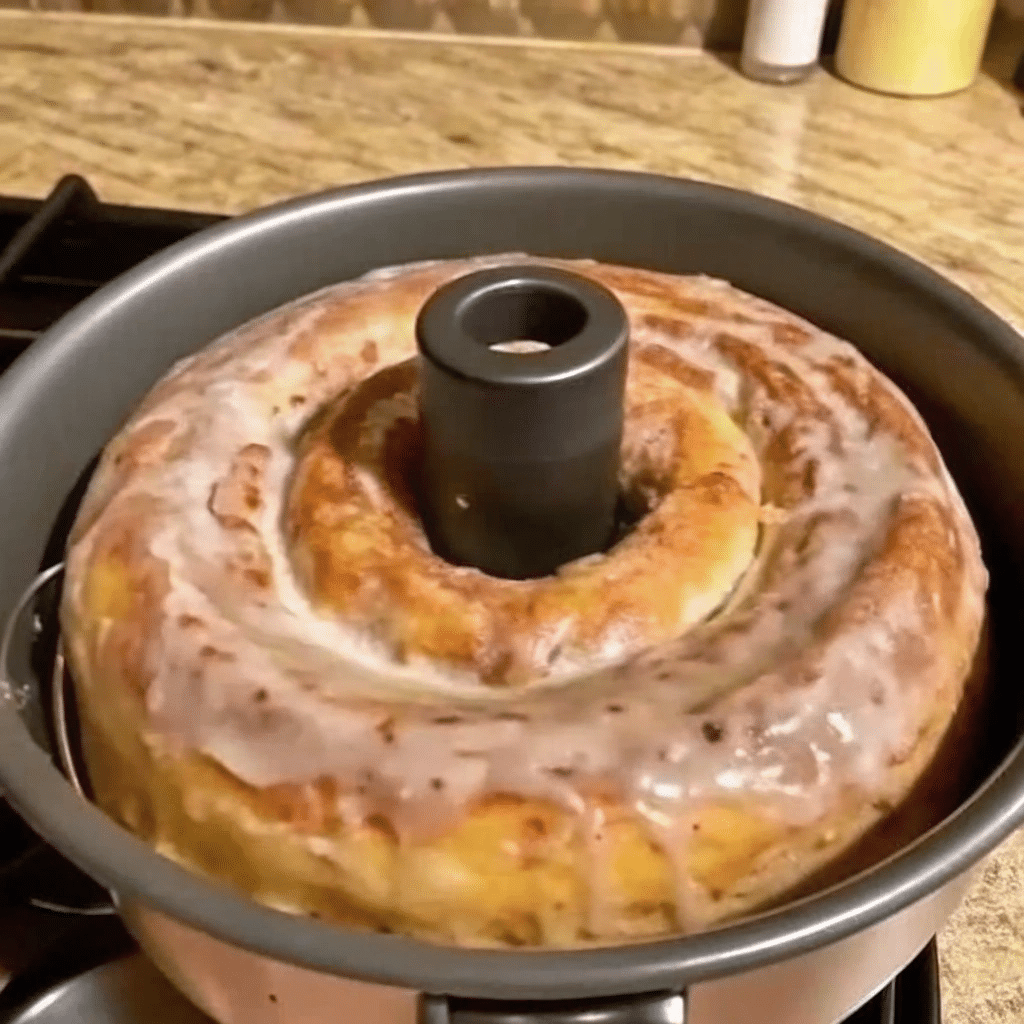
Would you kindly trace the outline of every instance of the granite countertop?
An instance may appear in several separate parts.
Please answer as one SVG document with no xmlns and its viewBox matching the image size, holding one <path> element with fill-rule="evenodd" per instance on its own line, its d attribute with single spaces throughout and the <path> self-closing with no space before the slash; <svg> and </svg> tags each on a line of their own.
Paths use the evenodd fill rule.
<svg viewBox="0 0 1024 1024">
<path fill-rule="evenodd" d="M 320 30 L 0 12 L 0 193 L 41 196 L 63 172 L 83 172 L 105 200 L 232 213 L 338 183 L 426 169 L 517 163 L 597 165 L 685 175 L 744 187 L 812 209 L 880 237 L 940 269 L 1018 325 L 1024 325 L 1024 127 L 1019 98 L 995 78 L 984 77 L 966 94 L 938 100 L 904 101 L 859 92 L 823 73 L 797 88 L 772 88 L 745 81 L 726 60 L 693 51 L 662 57 L 610 50 L 433 43 Z M 987 861 L 967 901 L 940 936 L 946 1024 L 1009 1024 L 1024 1021 L 1024 835 L 1015 836 Z"/>
</svg>

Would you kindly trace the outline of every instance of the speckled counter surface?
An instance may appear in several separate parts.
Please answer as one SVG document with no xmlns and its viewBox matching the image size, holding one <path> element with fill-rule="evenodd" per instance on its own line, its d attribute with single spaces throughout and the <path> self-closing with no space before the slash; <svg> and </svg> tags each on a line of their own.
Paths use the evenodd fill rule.
<svg viewBox="0 0 1024 1024">
<path fill-rule="evenodd" d="M 1024 124 L 1019 99 L 987 77 L 967 94 L 935 101 L 902 101 L 861 93 L 823 74 L 797 88 L 775 89 L 750 83 L 712 56 L 690 52 L 671 57 L 560 49 L 447 45 L 275 28 L 210 27 L 0 12 L 0 193 L 42 196 L 61 173 L 84 173 L 105 200 L 235 212 L 334 184 L 423 169 L 515 163 L 601 165 L 699 177 L 754 190 L 805 206 L 880 237 L 939 268 L 1020 326 L 1024 324 Z M 969 898 L 940 937 L 947 1024 L 1024 1023 L 1024 836 L 1018 834 L 988 861 Z"/>
</svg>

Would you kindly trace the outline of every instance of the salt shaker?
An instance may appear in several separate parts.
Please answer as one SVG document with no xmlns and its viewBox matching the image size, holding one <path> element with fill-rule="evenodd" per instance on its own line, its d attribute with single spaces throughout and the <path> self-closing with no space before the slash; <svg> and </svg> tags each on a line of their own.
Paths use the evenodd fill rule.
<svg viewBox="0 0 1024 1024">
<path fill-rule="evenodd" d="M 777 84 L 791 84 L 805 79 L 815 67 L 818 59 L 829 0 L 750 0 L 741 55 L 741 70 L 750 79 Z"/>
</svg>

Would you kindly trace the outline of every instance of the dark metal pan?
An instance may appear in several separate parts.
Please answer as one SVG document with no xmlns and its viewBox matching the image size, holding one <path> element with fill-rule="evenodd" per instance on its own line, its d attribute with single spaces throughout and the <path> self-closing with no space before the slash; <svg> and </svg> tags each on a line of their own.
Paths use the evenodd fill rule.
<svg viewBox="0 0 1024 1024">
<path fill-rule="evenodd" d="M 0 616 L 6 616 L 41 568 L 58 560 L 76 485 L 125 415 L 172 362 L 246 320 L 320 287 L 387 264 L 497 252 L 591 258 L 672 272 L 712 274 L 789 309 L 853 343 L 906 390 L 928 421 L 978 524 L 991 570 L 992 695 L 987 761 L 974 794 L 940 826 L 881 865 L 824 893 L 707 934 L 615 949 L 517 953 L 444 949 L 393 936 L 356 934 L 268 909 L 174 866 L 114 824 L 73 791 L 12 699 L 0 699 L 0 785 L 17 808 L 50 842 L 115 893 L 121 912 L 157 963 L 183 990 L 221 1020 L 260 1019 L 256 1009 L 224 1008 L 227 972 L 251 970 L 250 990 L 278 986 L 266 1004 L 284 1019 L 282 991 L 309 992 L 323 981 L 364 980 L 363 992 L 439 993 L 420 1007 L 426 1019 L 507 1020 L 514 1008 L 493 1001 L 613 999 L 621 1020 L 674 1019 L 679 994 L 689 989 L 691 1018 L 720 1011 L 743 1021 L 737 1000 L 749 999 L 753 1019 L 763 1019 L 764 997 L 797 969 L 812 988 L 838 956 L 864 961 L 818 995 L 813 1014 L 792 1021 L 834 1021 L 866 998 L 920 950 L 954 904 L 969 869 L 1024 820 L 1020 619 L 1024 580 L 1024 470 L 1017 435 L 1024 418 L 1024 348 L 1010 327 L 946 280 L 888 246 L 793 207 L 712 185 L 635 174 L 559 169 L 510 169 L 428 175 L 363 185 L 302 199 L 211 228 L 150 259 L 73 310 L 0 380 L 0 490 L 6 504 L 0 522 Z M 18 634 L 11 648 L 14 683 L 35 686 L 26 637 Z M 663 1016 L 645 1016 L 623 996 L 641 996 Z M 474 1007 L 446 997 L 492 1001 Z"/>
</svg>

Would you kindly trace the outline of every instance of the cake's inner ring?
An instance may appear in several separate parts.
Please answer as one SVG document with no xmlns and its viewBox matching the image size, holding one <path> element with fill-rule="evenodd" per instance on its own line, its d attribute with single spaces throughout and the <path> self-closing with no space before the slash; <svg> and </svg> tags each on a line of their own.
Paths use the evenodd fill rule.
<svg viewBox="0 0 1024 1024">
<path fill-rule="evenodd" d="M 760 473 L 750 442 L 712 395 L 689 385 L 664 367 L 664 359 L 640 349 L 631 363 L 626 398 L 626 423 L 621 466 L 624 520 L 632 525 L 608 552 L 564 565 L 554 577 L 527 581 L 501 580 L 445 562 L 430 550 L 417 510 L 416 485 L 420 447 L 414 359 L 380 370 L 342 395 L 309 430 L 302 444 L 285 512 L 287 544 L 300 582 L 317 606 L 385 644 L 400 663 L 425 659 L 469 674 L 491 685 L 515 685 L 611 661 L 673 636 L 713 612 L 735 586 L 753 558 L 758 537 Z"/>
</svg>

